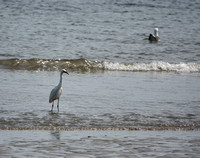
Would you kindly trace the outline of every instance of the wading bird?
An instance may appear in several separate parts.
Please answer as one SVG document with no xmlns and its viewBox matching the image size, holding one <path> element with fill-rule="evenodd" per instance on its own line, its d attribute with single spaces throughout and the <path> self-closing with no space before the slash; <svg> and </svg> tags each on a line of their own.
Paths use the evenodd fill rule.
<svg viewBox="0 0 200 158">
<path fill-rule="evenodd" d="M 51 111 L 53 111 L 54 102 L 57 98 L 58 100 L 57 105 L 57 109 L 59 113 L 59 99 L 61 95 L 62 91 L 62 77 L 63 73 L 67 73 L 69 75 L 67 71 L 64 69 L 62 69 L 60 73 L 60 80 L 58 85 L 54 88 L 52 90 L 49 97 L 49 103 L 52 103 L 52 107 Z"/>
<path fill-rule="evenodd" d="M 149 35 L 149 41 L 154 42 L 152 41 L 156 42 L 160 40 L 158 32 L 160 31 L 158 30 L 160 29 L 156 28 L 154 30 L 154 35 L 152 34 Z"/>
</svg>

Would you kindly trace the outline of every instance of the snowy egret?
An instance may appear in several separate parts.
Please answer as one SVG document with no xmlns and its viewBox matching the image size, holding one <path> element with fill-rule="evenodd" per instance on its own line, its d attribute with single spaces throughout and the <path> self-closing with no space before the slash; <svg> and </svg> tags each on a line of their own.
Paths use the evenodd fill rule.
<svg viewBox="0 0 200 158">
<path fill-rule="evenodd" d="M 52 103 L 52 107 L 51 111 L 53 111 L 54 102 L 57 98 L 58 100 L 57 105 L 57 109 L 59 113 L 59 99 L 61 95 L 62 91 L 62 77 L 63 73 L 67 73 L 69 75 L 67 71 L 64 69 L 62 69 L 60 73 L 60 80 L 58 85 L 54 88 L 52 90 L 49 97 L 49 103 Z"/>
<path fill-rule="evenodd" d="M 149 37 L 149 41 L 156 41 L 154 42 L 159 41 L 160 37 L 159 39 L 159 33 L 158 35 L 159 30 L 160 29 L 156 28 L 154 30 L 154 35 L 150 34 Z"/>
</svg>

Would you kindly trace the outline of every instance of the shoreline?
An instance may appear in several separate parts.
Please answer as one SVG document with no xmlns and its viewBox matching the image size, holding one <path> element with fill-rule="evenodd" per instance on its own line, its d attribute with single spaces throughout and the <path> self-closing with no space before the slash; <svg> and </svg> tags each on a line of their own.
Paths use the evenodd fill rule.
<svg viewBox="0 0 200 158">
<path fill-rule="evenodd" d="M 172 129 L 162 129 L 156 128 L 158 129 L 146 128 L 147 129 L 143 128 L 86 128 L 88 127 L 84 128 L 61 128 L 57 127 L 43 128 L 15 128 L 7 127 L 9 128 L 4 127 L 6 128 L 0 128 L 0 131 L 7 131 L 5 130 L 12 131 L 153 131 L 157 132 L 161 131 L 159 132 L 166 131 L 178 131 L 176 132 L 183 131 L 188 132 L 193 131 L 195 132 L 200 131 L 200 129 L 199 128 L 193 129 L 186 129 L 182 128 Z"/>
</svg>

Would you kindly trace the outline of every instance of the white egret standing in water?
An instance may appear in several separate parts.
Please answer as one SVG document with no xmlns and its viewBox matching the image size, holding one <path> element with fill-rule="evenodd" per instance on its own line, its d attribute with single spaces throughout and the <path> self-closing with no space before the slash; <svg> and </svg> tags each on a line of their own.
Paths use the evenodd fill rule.
<svg viewBox="0 0 200 158">
<path fill-rule="evenodd" d="M 60 73 L 60 80 L 58 85 L 54 88 L 52 90 L 49 97 L 49 103 L 52 103 L 52 107 L 51 111 L 53 111 L 54 102 L 57 98 L 58 100 L 57 105 L 57 109 L 59 113 L 59 99 L 61 95 L 62 91 L 62 77 L 63 73 L 67 73 L 69 75 L 67 71 L 64 69 L 62 69 Z"/>
</svg>

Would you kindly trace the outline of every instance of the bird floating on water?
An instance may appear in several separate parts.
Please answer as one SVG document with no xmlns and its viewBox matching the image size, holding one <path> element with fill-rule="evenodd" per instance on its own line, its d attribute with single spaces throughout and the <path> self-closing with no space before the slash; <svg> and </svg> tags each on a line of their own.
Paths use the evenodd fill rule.
<svg viewBox="0 0 200 158">
<path fill-rule="evenodd" d="M 160 40 L 158 32 L 160 31 L 158 30 L 160 29 L 156 28 L 154 30 L 154 35 L 152 34 L 149 35 L 149 41 L 154 42 L 152 41 L 156 42 Z"/>
<path fill-rule="evenodd" d="M 58 85 L 52 89 L 52 90 L 49 97 L 49 103 L 52 103 L 52 107 L 51 111 L 53 111 L 54 102 L 57 98 L 58 100 L 57 105 L 57 109 L 59 113 L 59 99 L 61 95 L 62 91 L 62 77 L 63 73 L 67 73 L 69 76 L 69 73 L 64 69 L 62 69 L 60 73 L 60 80 Z"/>
</svg>

